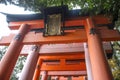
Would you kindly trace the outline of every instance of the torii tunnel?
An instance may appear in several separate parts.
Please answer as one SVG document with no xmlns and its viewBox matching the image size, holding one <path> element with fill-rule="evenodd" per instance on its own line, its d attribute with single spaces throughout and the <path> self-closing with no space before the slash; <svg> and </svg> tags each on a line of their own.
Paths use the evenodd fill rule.
<svg viewBox="0 0 120 80">
<path fill-rule="evenodd" d="M 17 34 L 11 34 L 8 36 L 4 36 L 0 41 L 0 45 L 2 45 L 9 46 L 5 54 L 2 58 L 0 62 L 0 80 L 9 80 L 17 60 L 19 56 L 24 55 L 22 56 L 27 56 L 27 59 L 20 76 L 19 80 L 40 80 L 40 76 L 42 80 L 94 80 L 113 80 L 113 77 L 110 68 L 108 64 L 107 59 L 109 59 L 112 54 L 112 49 L 110 43 L 112 41 L 119 41 L 120 39 L 120 35 L 118 31 L 114 30 L 108 29 L 108 26 L 113 22 L 110 22 L 109 18 L 108 18 L 103 15 L 89 16 L 78 15 L 76 11 L 73 15 L 73 12 L 76 10 L 72 10 L 72 12 L 68 11 L 68 15 L 69 16 L 65 17 L 64 25 L 63 30 L 64 28 L 64 35 L 50 36 L 43 36 L 43 32 L 42 31 L 44 27 L 45 26 L 43 16 L 42 18 L 40 14 L 26 15 L 10 15 L 8 14 L 7 16 L 9 23 L 8 27 L 12 30 L 19 30 Z"/>
</svg>

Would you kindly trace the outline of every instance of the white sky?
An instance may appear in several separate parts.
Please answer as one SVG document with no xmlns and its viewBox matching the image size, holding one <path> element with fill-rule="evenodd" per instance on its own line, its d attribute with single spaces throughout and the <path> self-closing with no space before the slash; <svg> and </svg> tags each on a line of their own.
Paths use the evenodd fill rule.
<svg viewBox="0 0 120 80">
<path fill-rule="evenodd" d="M 25 11 L 24 12 L 24 8 L 19 7 L 12 5 L 8 5 L 0 4 L 0 12 L 8 13 L 13 14 L 30 14 L 35 12 Z M 6 21 L 6 16 L 0 13 L 0 37 L 5 35 L 9 35 L 10 31 L 11 32 L 8 27 L 8 25 Z M 77 6 L 75 9 L 78 8 Z M 12 32 L 13 32 L 13 31 L 12 30 Z"/>
<path fill-rule="evenodd" d="M 12 5 L 8 5 L 0 4 L 0 12 L 8 13 L 13 14 L 29 14 L 34 13 L 29 11 L 24 11 L 24 8 L 19 7 Z M 6 16 L 0 13 L 0 37 L 5 35 L 9 35 L 10 32 L 11 34 L 11 32 L 8 27 L 8 25 L 6 21 Z"/>
</svg>

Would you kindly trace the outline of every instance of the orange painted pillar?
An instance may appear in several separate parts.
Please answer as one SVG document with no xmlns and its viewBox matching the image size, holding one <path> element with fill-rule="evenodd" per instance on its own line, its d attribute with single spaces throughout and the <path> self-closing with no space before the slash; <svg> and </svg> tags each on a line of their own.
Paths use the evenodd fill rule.
<svg viewBox="0 0 120 80">
<path fill-rule="evenodd" d="M 40 73 L 40 69 L 42 65 L 42 59 L 40 59 L 40 56 L 39 56 L 36 67 L 33 78 L 33 80 L 39 80 Z"/>
<path fill-rule="evenodd" d="M 92 71 L 91 63 L 89 54 L 88 47 L 87 43 L 84 43 L 84 47 L 85 59 L 86 66 L 87 72 L 88 80 L 93 80 Z"/>
<path fill-rule="evenodd" d="M 35 69 L 39 55 L 40 46 L 36 45 L 34 46 L 32 46 L 32 48 L 29 54 L 28 55 L 26 62 L 26 64 L 25 64 L 21 73 L 21 75 L 19 79 L 20 80 L 32 80 Z"/>
<path fill-rule="evenodd" d="M 20 27 L 18 34 L 16 35 L 10 44 L 8 48 L 8 49 L 5 54 L 1 60 L 0 65 L 0 80 L 9 80 L 11 74 L 13 70 L 19 55 L 22 48 L 23 47 L 22 42 L 24 38 L 24 37 L 29 30 L 29 26 L 26 24 L 22 24 Z"/>
<path fill-rule="evenodd" d="M 47 71 L 44 71 L 42 75 L 42 76 L 41 80 L 47 80 L 48 76 L 47 72 L 48 73 Z"/>
<path fill-rule="evenodd" d="M 99 33 L 96 28 L 94 24 L 93 23 L 92 19 L 91 18 L 87 18 L 86 21 L 85 27 L 87 35 L 88 41 L 88 46 L 90 58 L 92 69 L 93 76 L 93 80 L 113 80 L 113 78 L 112 74 L 110 70 L 110 67 L 109 66 L 105 55 L 104 52 L 102 45 L 102 43 Z"/>
</svg>

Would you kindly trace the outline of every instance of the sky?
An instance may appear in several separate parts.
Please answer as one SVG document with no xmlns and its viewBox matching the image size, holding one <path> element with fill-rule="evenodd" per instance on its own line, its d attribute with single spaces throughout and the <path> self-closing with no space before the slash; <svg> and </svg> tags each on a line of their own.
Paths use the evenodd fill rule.
<svg viewBox="0 0 120 80">
<path fill-rule="evenodd" d="M 35 12 L 25 11 L 24 8 L 12 5 L 8 5 L 0 4 L 0 12 L 2 12 L 12 14 L 31 14 Z M 6 16 L 0 13 L 0 39 L 2 35 L 3 36 L 7 35 L 5 36 L 10 35 L 8 34 L 16 31 L 10 31 L 10 29 L 8 27 L 8 23 L 6 21 Z M 76 9 L 77 8 L 78 10 L 79 7 L 74 8 Z"/>
<path fill-rule="evenodd" d="M 35 12 L 25 11 L 24 12 L 24 8 L 19 7 L 12 5 L 8 5 L 0 4 L 0 12 L 2 12 L 12 14 L 30 14 Z M 2 36 L 6 36 L 13 32 L 14 32 L 16 31 L 11 31 L 8 27 L 8 23 L 6 21 L 6 16 L 0 13 L 0 39 Z"/>
</svg>

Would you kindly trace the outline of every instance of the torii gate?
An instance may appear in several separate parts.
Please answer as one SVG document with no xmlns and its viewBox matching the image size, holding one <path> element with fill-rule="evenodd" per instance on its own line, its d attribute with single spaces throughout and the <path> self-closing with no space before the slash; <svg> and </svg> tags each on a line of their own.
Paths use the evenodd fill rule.
<svg viewBox="0 0 120 80">
<path fill-rule="evenodd" d="M 88 80 L 113 80 L 112 74 L 109 67 L 104 51 L 105 48 L 103 48 L 102 42 L 116 41 L 120 40 L 120 35 L 118 31 L 116 30 L 111 30 L 106 27 L 106 25 L 112 24 L 111 23 L 108 18 L 102 15 L 97 15 L 92 17 L 86 16 L 81 16 L 83 17 L 78 16 L 68 17 L 65 20 L 65 27 L 74 29 L 76 30 L 65 30 L 65 35 L 59 36 L 50 36 L 44 37 L 42 32 L 30 32 L 31 30 L 44 28 L 44 19 L 26 21 L 28 20 L 22 21 L 16 21 L 18 22 L 13 21 L 9 22 L 9 28 L 12 30 L 19 29 L 19 30 L 18 34 L 12 34 L 8 36 L 4 37 L 0 40 L 0 45 L 9 45 L 7 52 L 5 54 L 0 62 L 0 80 L 7 80 L 9 79 L 11 74 L 19 55 L 21 54 L 22 55 L 21 51 L 24 45 L 34 45 L 31 50 L 30 54 L 28 55 L 26 64 L 23 69 L 22 74 L 22 75 L 19 80 L 38 80 L 40 75 L 41 70 L 42 71 L 46 71 L 42 73 L 43 75 L 42 80 L 46 80 L 47 74 L 50 75 L 59 76 L 63 76 L 67 74 L 67 75 L 74 76 L 78 75 L 79 76 L 88 76 Z M 61 44 L 66 45 L 70 43 L 75 43 L 75 44 L 84 43 L 84 47 L 83 44 L 82 45 L 82 46 L 84 50 L 78 50 L 81 48 L 70 50 L 73 48 L 69 48 L 67 52 L 61 51 L 64 47 L 60 50 L 55 50 L 60 52 L 53 52 L 49 53 L 42 51 L 45 53 L 38 54 L 41 50 L 42 46 L 46 44 L 54 44 L 58 45 Z M 83 26 L 82 30 L 79 26 Z M 61 73 L 59 71 L 63 71 L 62 72 L 62 75 L 60 75 Z M 78 72 L 75 71 L 79 71 L 78 74 L 74 74 Z M 83 80 L 86 78 L 81 78 L 81 80 Z M 73 27 L 77 25 L 77 28 Z M 59 73 L 55 72 L 53 71 L 58 71 L 58 72 Z M 77 45 L 73 46 L 71 47 L 77 47 L 75 46 Z M 49 48 L 48 52 L 51 50 Z M 98 26 L 102 26 L 103 27 L 98 27 Z M 87 69 L 87 74 L 86 71 L 86 67 Z M 110 51 L 108 48 L 108 52 Z M 85 52 L 86 56 L 84 54 Z M 73 79 L 76 80 L 78 79 Z"/>
</svg>

